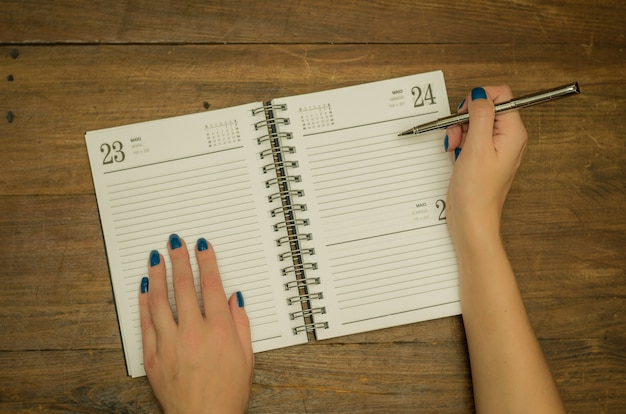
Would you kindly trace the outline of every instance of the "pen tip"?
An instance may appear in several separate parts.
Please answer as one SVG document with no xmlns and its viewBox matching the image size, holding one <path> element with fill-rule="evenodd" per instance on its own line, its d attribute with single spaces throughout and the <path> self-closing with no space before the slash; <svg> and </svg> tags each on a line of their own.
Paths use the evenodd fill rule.
<svg viewBox="0 0 626 414">
<path fill-rule="evenodd" d="M 411 130 L 409 130 L 399 133 L 398 136 L 402 136 L 411 135 L 413 132 L 412 128 Z"/>
</svg>

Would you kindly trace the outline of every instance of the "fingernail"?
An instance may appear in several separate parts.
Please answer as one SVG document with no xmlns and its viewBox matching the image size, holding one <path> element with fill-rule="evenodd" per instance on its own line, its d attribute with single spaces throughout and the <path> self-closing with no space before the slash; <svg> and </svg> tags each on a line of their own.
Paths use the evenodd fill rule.
<svg viewBox="0 0 626 414">
<path fill-rule="evenodd" d="M 473 101 L 475 100 L 482 99 L 486 99 L 487 97 L 485 90 L 481 87 L 477 87 L 471 90 L 471 97 Z"/>
<path fill-rule="evenodd" d="M 465 99 L 463 99 L 459 105 L 458 104 L 457 111 L 461 109 L 463 106 L 465 102 Z"/>
<path fill-rule="evenodd" d="M 208 249 L 208 243 L 206 239 L 204 238 L 199 238 L 197 242 L 197 247 L 198 251 L 204 251 Z"/>
<path fill-rule="evenodd" d="M 148 277 L 143 277 L 141 281 L 140 290 L 142 294 L 144 294 L 148 292 L 149 288 L 149 281 Z"/>
<path fill-rule="evenodd" d="M 242 293 L 239 291 L 236 292 L 237 304 L 239 308 L 243 308 L 244 306 L 244 299 Z"/>
<path fill-rule="evenodd" d="M 182 245 L 182 243 L 178 235 L 176 234 L 171 234 L 169 238 L 170 248 L 173 250 L 175 250 L 181 247 Z"/>
<path fill-rule="evenodd" d="M 445 135 L 444 140 L 444 149 L 447 153 L 449 147 L 448 136 L 449 135 Z"/>
<path fill-rule="evenodd" d="M 151 268 L 160 264 L 160 255 L 158 251 L 154 250 L 150 252 L 150 260 L 149 258 L 150 264 Z"/>
<path fill-rule="evenodd" d="M 455 160 L 456 161 L 459 156 L 461 152 L 461 148 L 459 147 L 454 150 L 454 154 Z"/>
</svg>

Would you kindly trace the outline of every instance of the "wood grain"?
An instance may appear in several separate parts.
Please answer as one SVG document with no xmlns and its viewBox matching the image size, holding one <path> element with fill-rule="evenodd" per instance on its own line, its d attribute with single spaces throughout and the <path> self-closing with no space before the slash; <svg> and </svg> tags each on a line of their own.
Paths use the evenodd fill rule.
<svg viewBox="0 0 626 414">
<path fill-rule="evenodd" d="M 265 0 L 245 1 L 200 1 L 171 2 L 167 0 L 103 2 L 93 2 L 87 5 L 79 0 L 71 0 L 60 3 L 43 0 L 31 0 L 27 2 L 5 1 L 0 16 L 0 38 L 15 43 L 269 43 L 277 44 L 286 43 L 424 43 L 490 44 L 497 43 L 544 43 L 587 44 L 611 42 L 624 43 L 623 28 L 625 5 L 617 1 L 606 1 L 594 8 L 587 0 L 559 1 L 514 1 L 506 3 L 481 0 L 474 2 L 455 0 L 417 2 L 404 0 L 390 2 L 350 0 L 338 2 L 330 0 L 283 2 Z"/>
<path fill-rule="evenodd" d="M 570 413 L 621 412 L 626 408 L 626 288 L 625 147 L 626 126 L 622 113 L 626 104 L 625 5 L 616 0 L 593 4 L 583 0 L 565 2 L 531 0 L 503 3 L 495 1 L 389 2 L 247 2 L 138 0 L 109 3 L 29 1 L 2 1 L 0 13 L 0 231 L 0 412 L 142 413 L 159 411 L 147 380 L 127 378 L 96 203 L 83 135 L 85 131 L 372 81 L 442 68 L 452 110 L 474 85 L 508 83 L 519 94 L 579 80 L 583 94 L 560 102 L 526 109 L 522 113 L 530 138 L 528 151 L 509 196 L 503 217 L 503 237 L 531 319 Z M 461 316 L 323 341 L 258 354 L 249 413 L 434 412 L 473 413 L 471 379 Z"/>
</svg>

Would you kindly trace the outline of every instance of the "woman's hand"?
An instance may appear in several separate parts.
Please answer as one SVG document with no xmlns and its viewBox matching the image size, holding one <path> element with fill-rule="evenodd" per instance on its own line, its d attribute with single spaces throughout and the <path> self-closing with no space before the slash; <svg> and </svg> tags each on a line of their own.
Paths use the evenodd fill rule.
<svg viewBox="0 0 626 414">
<path fill-rule="evenodd" d="M 447 150 L 454 154 L 456 162 L 449 189 L 447 218 L 453 239 L 457 242 L 465 241 L 466 237 L 478 231 L 485 231 L 491 236 L 499 234 L 499 230 L 502 208 L 514 177 L 525 152 L 527 140 L 527 133 L 517 111 L 500 114 L 495 118 L 494 104 L 513 99 L 512 91 L 507 85 L 497 87 L 474 88 L 459 107 L 459 112 L 469 111 L 470 117 L 469 124 L 453 126 L 447 129 Z"/>
<path fill-rule="evenodd" d="M 529 320 L 510 264 L 500 237 L 500 224 L 503 205 L 526 148 L 527 134 L 517 111 L 495 116 L 493 104 L 511 99 L 512 95 L 508 87 L 474 88 L 458 110 L 469 110 L 470 120 L 469 125 L 450 127 L 448 131 L 447 145 L 457 158 L 449 189 L 447 212 L 447 221 L 457 254 L 459 271 L 461 306 L 470 356 L 476 412 L 562 413 L 564 410 L 559 393 Z"/>
<path fill-rule="evenodd" d="M 168 299 L 165 264 L 161 255 L 155 250 L 149 256 L 149 277 L 142 280 L 139 300 L 145 370 L 156 396 L 166 413 L 240 413 L 245 411 L 248 403 L 254 364 L 249 321 L 244 308 L 243 297 L 239 291 L 227 301 L 221 281 L 213 248 L 205 239 L 199 239 L 195 249 L 200 271 L 200 281 L 204 314 L 202 314 L 197 299 L 189 256 L 185 242 L 176 235 L 169 238 L 168 249 L 172 264 L 173 282 L 178 320 L 175 320 Z"/>
</svg>

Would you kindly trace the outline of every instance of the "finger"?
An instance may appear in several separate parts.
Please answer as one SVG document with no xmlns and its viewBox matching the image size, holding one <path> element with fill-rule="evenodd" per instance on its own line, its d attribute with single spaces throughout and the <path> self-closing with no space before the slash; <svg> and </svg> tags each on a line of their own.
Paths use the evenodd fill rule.
<svg viewBox="0 0 626 414">
<path fill-rule="evenodd" d="M 169 238 L 168 248 L 172 265 L 172 276 L 177 313 L 179 326 L 189 323 L 193 324 L 201 320 L 201 315 L 194 283 L 188 250 L 184 240 L 174 233 Z"/>
<path fill-rule="evenodd" d="M 513 99 L 513 94 L 511 88 L 507 85 L 501 85 L 499 86 L 485 86 L 484 88 L 489 96 L 493 101 L 496 104 L 508 101 Z"/>
<path fill-rule="evenodd" d="M 144 361 L 156 353 L 157 336 L 154 324 L 150 312 L 148 296 L 149 285 L 149 281 L 148 277 L 143 277 L 140 286 L 139 301 L 140 323 L 142 335 L 142 340 Z"/>
<path fill-rule="evenodd" d="M 494 142 L 497 151 L 504 149 L 508 150 L 514 156 L 522 152 L 526 144 L 527 136 L 525 128 L 522 120 L 519 111 L 510 111 L 499 114 L 495 117 L 494 128 Z M 485 88 L 493 99 L 495 103 L 499 103 L 513 99 L 513 94 L 509 86 L 503 85 L 504 86 L 490 87 Z M 500 141 L 501 136 L 510 131 L 521 131 L 517 134 L 507 134 L 507 136 L 502 138 L 505 142 Z"/>
<path fill-rule="evenodd" d="M 148 269 L 149 279 L 149 289 L 147 292 L 147 304 L 151 320 L 154 325 L 157 337 L 165 335 L 176 327 L 168 297 L 165 265 L 162 257 L 158 251 L 154 250 L 150 253 Z"/>
<path fill-rule="evenodd" d="M 493 134 L 495 114 L 494 105 L 492 100 L 485 89 L 481 87 L 473 88 L 470 93 L 468 105 L 469 121 L 467 136 L 464 145 L 464 152 L 470 151 L 484 154 L 488 151 L 494 152 Z"/>
<path fill-rule="evenodd" d="M 245 354 L 246 360 L 252 362 L 254 354 L 253 353 L 251 341 L 251 335 L 250 322 L 246 312 L 243 294 L 238 291 L 230 297 L 229 306 L 232 318 L 243 350 Z"/>
<path fill-rule="evenodd" d="M 520 114 L 518 110 L 508 111 L 497 114 L 495 120 L 494 135 L 499 131 L 495 131 L 499 123 L 501 124 L 499 128 L 505 131 L 524 129 Z M 489 86 L 484 88 L 495 104 L 509 101 L 514 98 L 511 88 L 507 85 L 502 85 L 500 86 Z"/>
<path fill-rule="evenodd" d="M 213 246 L 205 238 L 200 238 L 197 243 L 196 248 L 196 254 L 200 272 L 200 281 L 202 298 L 205 312 L 207 316 L 220 312 L 226 312 L 228 308 L 223 286 L 221 279 Z"/>
<path fill-rule="evenodd" d="M 458 148 L 462 147 L 462 141 L 464 137 L 466 130 L 462 125 L 452 125 L 446 129 L 446 135 L 444 138 L 444 147 L 445 151 L 450 152 L 454 152 Z M 467 96 L 460 103 L 457 107 L 457 114 L 467 112 Z"/>
<path fill-rule="evenodd" d="M 461 125 L 454 125 L 446 128 L 446 135 L 444 138 L 444 149 L 449 152 L 453 151 L 461 146 L 463 135 L 463 129 Z"/>
</svg>

